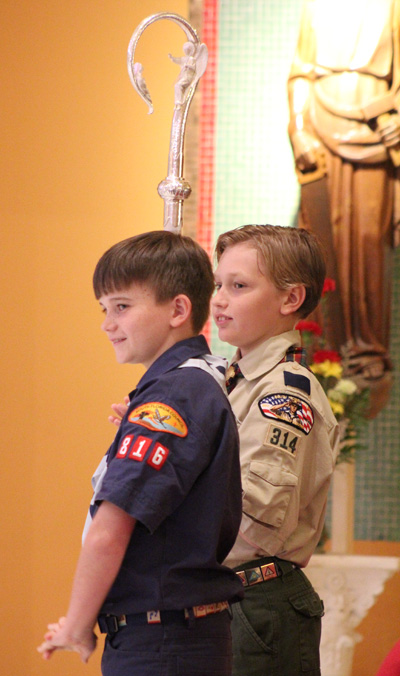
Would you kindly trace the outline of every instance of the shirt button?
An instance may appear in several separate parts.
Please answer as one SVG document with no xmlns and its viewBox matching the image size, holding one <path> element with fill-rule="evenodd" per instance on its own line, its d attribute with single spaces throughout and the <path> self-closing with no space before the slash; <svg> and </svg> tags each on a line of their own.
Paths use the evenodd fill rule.
<svg viewBox="0 0 400 676">
<path fill-rule="evenodd" d="M 300 370 L 301 366 L 298 362 L 293 362 L 293 369 L 298 370 Z"/>
</svg>

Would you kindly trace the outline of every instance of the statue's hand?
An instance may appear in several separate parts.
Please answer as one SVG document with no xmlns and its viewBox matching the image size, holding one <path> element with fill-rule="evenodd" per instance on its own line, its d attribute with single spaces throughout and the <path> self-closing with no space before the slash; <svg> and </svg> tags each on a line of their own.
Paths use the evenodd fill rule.
<svg viewBox="0 0 400 676">
<path fill-rule="evenodd" d="M 384 114 L 378 117 L 377 122 L 377 128 L 382 140 L 382 141 L 387 148 L 392 148 L 400 144 L 400 115 L 397 113 L 392 113 L 388 114 Z"/>
<path fill-rule="evenodd" d="M 317 138 L 305 130 L 295 130 L 291 136 L 291 141 L 295 160 L 297 167 L 301 172 L 314 171 L 317 167 L 317 150 L 321 145 Z"/>
</svg>

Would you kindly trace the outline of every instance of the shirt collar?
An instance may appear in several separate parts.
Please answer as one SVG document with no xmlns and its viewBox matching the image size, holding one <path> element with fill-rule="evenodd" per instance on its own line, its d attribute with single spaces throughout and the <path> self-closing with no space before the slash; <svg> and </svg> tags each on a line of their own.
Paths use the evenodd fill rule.
<svg viewBox="0 0 400 676">
<path fill-rule="evenodd" d="M 277 365 L 283 358 L 290 347 L 294 345 L 301 345 L 301 339 L 300 332 L 296 330 L 292 330 L 273 337 L 262 343 L 240 359 L 239 350 L 232 361 L 238 361 L 242 373 L 246 380 L 252 380 L 261 376 L 267 373 Z"/>
<path fill-rule="evenodd" d="M 177 342 L 163 353 L 149 368 L 139 381 L 136 390 L 145 386 L 150 381 L 175 368 L 188 359 L 211 353 L 204 335 L 199 335 Z"/>
</svg>

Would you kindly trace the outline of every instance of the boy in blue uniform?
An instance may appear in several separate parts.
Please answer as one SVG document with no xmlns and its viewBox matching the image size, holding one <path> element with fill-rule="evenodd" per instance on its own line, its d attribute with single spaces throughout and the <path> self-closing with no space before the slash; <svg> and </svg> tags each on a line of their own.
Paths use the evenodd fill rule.
<svg viewBox="0 0 400 676">
<path fill-rule="evenodd" d="M 236 574 L 222 564 L 235 541 L 241 517 L 241 489 L 236 424 L 220 382 L 224 377 L 224 365 L 210 355 L 205 339 L 198 335 L 207 319 L 211 294 L 214 287 L 212 269 L 206 254 L 193 240 L 166 232 L 151 232 L 123 241 L 106 252 L 96 266 L 93 289 L 105 314 L 103 326 L 121 363 L 142 363 L 148 369 L 130 396 L 129 405 L 115 439 L 94 477 L 95 491 L 86 525 L 67 617 L 50 627 L 39 650 L 47 660 L 56 649 L 76 650 L 86 662 L 97 645 L 93 628 L 96 622 L 107 635 L 102 664 L 103 676 L 170 676 L 193 673 L 231 675 L 230 604 L 242 596 L 242 585 Z"/>
</svg>

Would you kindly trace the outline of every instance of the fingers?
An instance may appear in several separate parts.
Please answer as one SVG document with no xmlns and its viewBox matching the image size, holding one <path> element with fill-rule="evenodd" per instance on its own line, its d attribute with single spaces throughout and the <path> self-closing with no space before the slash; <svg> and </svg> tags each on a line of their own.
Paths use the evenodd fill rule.
<svg viewBox="0 0 400 676">
<path fill-rule="evenodd" d="M 53 634 L 59 630 L 65 623 L 66 619 L 65 617 L 60 617 L 58 621 L 58 622 L 47 624 L 47 629 Z"/>
<path fill-rule="evenodd" d="M 115 414 L 121 418 L 124 416 L 127 410 L 127 405 L 123 403 L 118 403 L 120 404 L 112 404 L 111 407 Z"/>
<path fill-rule="evenodd" d="M 41 654 L 43 659 L 45 660 L 49 660 L 54 652 L 57 648 L 57 647 L 52 645 L 51 643 L 51 639 L 46 639 L 39 647 L 38 645 L 37 651 Z"/>
<path fill-rule="evenodd" d="M 129 403 L 129 398 L 127 395 L 124 399 L 124 403 L 112 404 L 111 407 L 115 415 L 111 415 L 107 418 L 109 422 L 117 427 L 119 427 L 122 419 L 126 413 Z"/>
<path fill-rule="evenodd" d="M 44 660 L 48 660 L 52 657 L 53 653 L 57 650 L 69 651 L 76 652 L 80 655 L 81 659 L 86 664 L 96 647 L 97 638 L 94 634 L 89 640 L 83 643 L 55 645 L 52 641 L 54 637 L 45 640 L 37 649 L 37 650 Z"/>
<path fill-rule="evenodd" d="M 49 660 L 56 650 L 71 651 L 77 652 L 85 664 L 89 659 L 96 647 L 97 637 L 93 631 L 89 629 L 82 632 L 80 636 L 68 633 L 66 624 L 66 617 L 61 617 L 58 622 L 48 624 L 48 630 L 44 637 L 44 641 L 38 646 L 37 650 L 42 656 L 44 660 Z"/>
<path fill-rule="evenodd" d="M 119 427 L 121 422 L 121 419 L 113 416 L 109 416 L 108 419 L 108 421 L 112 424 L 113 424 L 117 427 Z"/>
<path fill-rule="evenodd" d="M 400 119 L 399 115 L 395 114 L 384 114 L 378 118 L 378 129 L 381 135 L 382 140 L 387 147 L 392 147 L 398 145 L 400 140 Z"/>
</svg>

